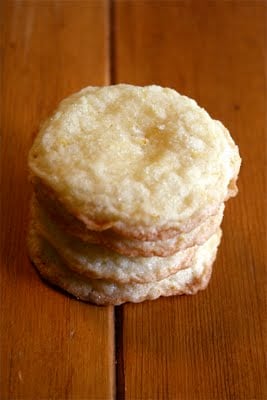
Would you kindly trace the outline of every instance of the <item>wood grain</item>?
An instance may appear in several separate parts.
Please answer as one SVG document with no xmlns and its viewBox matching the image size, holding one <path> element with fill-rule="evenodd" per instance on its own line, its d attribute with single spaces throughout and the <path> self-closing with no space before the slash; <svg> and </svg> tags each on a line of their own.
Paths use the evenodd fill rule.
<svg viewBox="0 0 267 400">
<path fill-rule="evenodd" d="M 1 373 L 0 396 L 2 400 L 71 399 L 111 399 L 114 391 L 113 308 L 100 308 L 78 302 L 56 291 L 42 282 L 27 257 L 25 241 L 30 190 L 27 180 L 27 153 L 39 124 L 54 108 L 59 101 L 67 95 L 87 85 L 100 85 L 109 83 L 108 4 L 104 1 L 40 1 L 11 1 L 1 2 L 3 55 L 2 74 L 2 112 L 1 127 L 3 139 L 2 146 L 2 208 L 1 313 Z"/>
<path fill-rule="evenodd" d="M 194 297 L 178 297 L 163 299 L 138 305 L 125 305 L 119 312 L 122 328 L 118 358 L 121 362 L 119 390 L 122 399 L 204 399 L 256 399 L 263 400 L 267 398 L 266 377 L 266 365 L 264 355 L 266 347 L 266 304 L 264 294 L 266 255 L 266 212 L 263 207 L 266 194 L 266 155 L 264 148 L 266 141 L 266 99 L 265 94 L 266 50 L 266 2 L 260 1 L 119 1 L 114 4 L 114 82 L 128 82 L 141 85 L 155 83 L 171 87 L 194 98 L 210 112 L 212 116 L 223 121 L 240 147 L 243 162 L 239 185 L 239 196 L 228 203 L 223 226 L 224 237 L 215 266 L 211 283 L 207 290 Z"/>
<path fill-rule="evenodd" d="M 110 399 L 114 397 L 116 367 L 117 399 L 211 400 L 215 399 L 262 400 L 267 399 L 265 350 L 266 346 L 266 303 L 264 295 L 266 255 L 266 211 L 266 153 L 263 148 L 266 141 L 266 1 L 179 1 L 167 0 L 147 1 L 63 0 L 1 1 L 1 46 L 3 59 L 1 73 L 2 188 L 1 221 L 1 313 L 0 317 L 1 369 L 0 398 L 4 400 L 20 399 L 24 400 L 49 399 L 65 400 Z M 43 283 L 28 260 L 25 243 L 29 201 L 31 190 L 27 181 L 27 154 L 39 124 L 55 107 L 62 98 L 86 85 L 100 85 L 118 82 L 138 84 L 155 83 L 172 87 L 194 98 L 214 116 L 224 122 L 239 145 L 243 161 L 239 183 L 240 195 L 228 203 L 223 226 L 224 236 L 209 288 L 196 296 L 162 299 L 137 305 L 128 305 L 116 308 L 116 348 L 117 364 L 114 363 L 114 308 L 100 308 L 78 302 Z"/>
</svg>

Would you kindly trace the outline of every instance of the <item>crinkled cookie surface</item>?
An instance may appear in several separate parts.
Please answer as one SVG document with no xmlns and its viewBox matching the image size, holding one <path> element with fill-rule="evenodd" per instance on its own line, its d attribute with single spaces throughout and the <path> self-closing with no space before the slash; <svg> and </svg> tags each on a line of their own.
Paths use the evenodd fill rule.
<svg viewBox="0 0 267 400">
<path fill-rule="evenodd" d="M 129 228 L 158 230 L 171 228 L 183 230 L 185 223 L 195 219 L 198 223 L 214 212 L 221 202 L 235 194 L 234 183 L 239 172 L 240 160 L 238 150 L 226 128 L 219 122 L 212 119 L 205 110 L 199 107 L 195 101 L 179 94 L 174 90 L 157 86 L 138 87 L 130 85 L 121 84 L 107 87 L 88 87 L 62 101 L 53 116 L 43 124 L 30 152 L 29 165 L 32 174 L 53 190 L 57 197 L 74 215 L 83 220 L 116 227 L 125 231 Z"/>
</svg>

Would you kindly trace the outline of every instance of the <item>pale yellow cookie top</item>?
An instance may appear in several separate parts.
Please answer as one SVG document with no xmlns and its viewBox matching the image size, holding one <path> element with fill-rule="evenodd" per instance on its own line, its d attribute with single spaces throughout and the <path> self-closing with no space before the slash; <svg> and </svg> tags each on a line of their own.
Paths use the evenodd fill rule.
<svg viewBox="0 0 267 400">
<path fill-rule="evenodd" d="M 121 84 L 107 87 L 88 87 L 62 101 L 54 114 L 43 124 L 30 152 L 29 159 L 30 171 L 55 191 L 58 198 L 74 213 L 96 221 L 111 221 L 131 225 L 177 227 L 185 220 L 197 215 L 209 206 L 217 205 L 229 196 L 229 183 L 237 178 L 241 162 L 238 150 L 226 128 L 218 121 L 212 119 L 204 109 L 199 107 L 195 101 L 179 94 L 174 90 L 153 85 L 144 87 Z"/>
</svg>

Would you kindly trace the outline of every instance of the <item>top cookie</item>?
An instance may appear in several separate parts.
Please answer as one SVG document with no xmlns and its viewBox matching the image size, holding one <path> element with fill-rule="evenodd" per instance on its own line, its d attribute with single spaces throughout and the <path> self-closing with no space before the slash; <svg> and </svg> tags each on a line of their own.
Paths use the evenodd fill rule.
<svg viewBox="0 0 267 400">
<path fill-rule="evenodd" d="M 226 128 L 218 121 L 213 120 L 204 109 L 200 108 L 195 101 L 179 94 L 174 90 L 157 86 L 138 87 L 124 84 L 104 87 L 88 87 L 62 101 L 56 111 L 42 126 L 29 154 L 29 165 L 31 173 L 40 184 L 48 188 L 70 213 L 75 216 L 90 229 L 101 230 L 110 228 L 133 237 L 158 237 L 158 232 L 170 230 L 183 231 L 192 229 L 210 215 L 215 213 L 221 203 L 237 193 L 235 185 L 241 162 L 238 150 Z"/>
</svg>

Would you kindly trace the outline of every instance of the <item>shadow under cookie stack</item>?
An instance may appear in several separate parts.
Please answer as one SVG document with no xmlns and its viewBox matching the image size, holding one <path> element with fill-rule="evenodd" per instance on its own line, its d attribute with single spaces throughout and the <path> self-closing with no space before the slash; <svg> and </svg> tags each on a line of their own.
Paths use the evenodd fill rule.
<svg viewBox="0 0 267 400">
<path fill-rule="evenodd" d="M 101 305 L 118 304 L 156 299 L 161 296 L 184 294 L 193 294 L 205 288 L 209 281 L 221 236 L 220 226 L 223 218 L 225 200 L 237 194 L 236 184 L 241 162 L 238 150 L 226 128 L 219 122 L 214 120 L 193 100 L 179 94 L 174 90 L 157 86 L 140 87 L 121 84 L 107 87 L 88 87 L 62 101 L 53 115 L 42 125 L 29 154 L 30 177 L 34 190 L 28 239 L 30 257 L 43 278 L 65 290 L 79 299 Z"/>
</svg>

